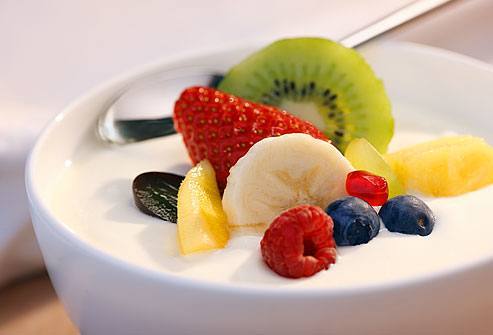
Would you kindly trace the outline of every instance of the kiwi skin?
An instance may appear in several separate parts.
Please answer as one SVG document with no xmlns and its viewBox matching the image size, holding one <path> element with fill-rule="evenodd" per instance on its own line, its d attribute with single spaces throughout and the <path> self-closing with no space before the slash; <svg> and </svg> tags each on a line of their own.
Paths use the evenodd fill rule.
<svg viewBox="0 0 493 335">
<path fill-rule="evenodd" d="M 232 68 L 219 84 L 218 89 L 257 102 L 277 106 L 313 123 L 325 133 L 342 152 L 353 138 L 366 138 L 380 153 L 385 153 L 394 131 L 394 125 L 390 103 L 381 80 L 376 77 L 371 68 L 357 51 L 343 46 L 333 41 L 321 38 L 308 38 L 283 39 L 273 43 L 253 54 Z"/>
</svg>

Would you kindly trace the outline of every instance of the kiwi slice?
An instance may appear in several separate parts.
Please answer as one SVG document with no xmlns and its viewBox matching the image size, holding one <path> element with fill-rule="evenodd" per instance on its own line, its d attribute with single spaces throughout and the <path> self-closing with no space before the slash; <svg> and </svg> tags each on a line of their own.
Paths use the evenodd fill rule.
<svg viewBox="0 0 493 335">
<path fill-rule="evenodd" d="M 354 138 L 366 138 L 380 153 L 385 153 L 393 134 L 393 122 L 390 103 L 382 83 L 375 75 L 370 67 L 359 53 L 330 40 L 319 38 L 294 38 L 280 40 L 255 53 L 231 69 L 220 83 L 218 89 L 256 102 L 279 107 L 314 124 L 329 137 L 339 150 L 344 151 L 347 144 Z"/>
</svg>

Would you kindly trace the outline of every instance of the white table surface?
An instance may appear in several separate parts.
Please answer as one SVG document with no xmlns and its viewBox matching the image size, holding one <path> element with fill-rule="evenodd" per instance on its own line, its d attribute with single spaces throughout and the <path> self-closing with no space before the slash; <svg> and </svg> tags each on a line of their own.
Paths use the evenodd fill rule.
<svg viewBox="0 0 493 335">
<path fill-rule="evenodd" d="M 217 0 L 213 1 L 93 0 L 45 0 L 41 1 L 1 0 L 0 5 L 0 275 L 0 285 L 13 278 L 42 266 L 30 223 L 23 186 L 23 165 L 29 149 L 45 123 L 55 115 L 70 101 L 98 83 L 129 69 L 161 58 L 191 51 L 208 50 L 227 45 L 239 45 L 259 40 L 267 42 L 286 36 L 317 35 L 337 39 L 413 1 L 411 0 L 341 0 L 269 1 L 261 0 L 239 1 Z M 383 40 L 404 40 L 432 45 L 459 52 L 493 63 L 493 0 L 456 0 L 451 4 L 383 36 Z"/>
</svg>

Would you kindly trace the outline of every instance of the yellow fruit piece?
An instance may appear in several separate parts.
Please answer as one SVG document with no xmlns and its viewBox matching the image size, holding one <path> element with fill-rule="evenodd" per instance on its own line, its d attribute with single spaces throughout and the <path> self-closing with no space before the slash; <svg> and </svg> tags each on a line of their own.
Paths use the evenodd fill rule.
<svg viewBox="0 0 493 335">
<path fill-rule="evenodd" d="M 183 255 L 195 252 L 224 248 L 228 241 L 229 237 L 229 231 L 227 219 L 222 207 L 221 198 L 216 181 L 214 169 L 208 160 L 203 160 L 190 170 L 187 174 L 179 189 L 178 196 L 178 218 L 177 222 L 178 236 L 178 241 L 180 248 L 180 253 Z"/>
<path fill-rule="evenodd" d="M 483 139 L 471 136 L 450 136 L 409 147 L 385 156 L 387 161 L 407 189 L 414 190 L 433 196 L 451 196 L 458 195 L 475 190 L 493 183 L 493 148 L 486 143 Z"/>
</svg>

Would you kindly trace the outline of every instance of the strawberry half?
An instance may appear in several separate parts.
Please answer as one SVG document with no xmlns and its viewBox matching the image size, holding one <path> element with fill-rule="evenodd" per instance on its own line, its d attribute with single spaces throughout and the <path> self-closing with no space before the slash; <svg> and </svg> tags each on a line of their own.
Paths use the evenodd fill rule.
<svg viewBox="0 0 493 335">
<path fill-rule="evenodd" d="M 225 187 L 230 168 L 257 142 L 267 137 L 276 136 L 291 133 L 306 133 L 318 139 L 328 140 L 326 136 L 313 125 L 292 115 L 285 111 L 273 107 L 250 102 L 241 98 L 207 87 L 192 87 L 185 90 L 175 104 L 173 120 L 175 128 L 182 136 L 192 162 L 196 164 L 204 159 L 208 159 L 214 168 L 218 184 L 221 190 Z"/>
</svg>

